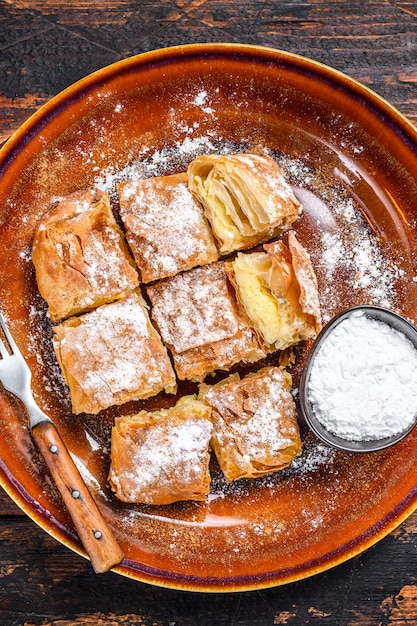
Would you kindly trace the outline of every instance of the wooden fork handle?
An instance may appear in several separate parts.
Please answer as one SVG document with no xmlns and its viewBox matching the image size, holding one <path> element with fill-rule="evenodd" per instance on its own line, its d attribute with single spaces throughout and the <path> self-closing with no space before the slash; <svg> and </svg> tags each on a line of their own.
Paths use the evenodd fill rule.
<svg viewBox="0 0 417 626">
<path fill-rule="evenodd" d="M 104 573 L 121 562 L 124 556 L 120 548 L 102 516 L 58 432 L 52 422 L 47 421 L 37 424 L 32 430 L 33 436 L 45 460 L 73 521 L 81 541 L 91 561 L 94 570 L 98 573 Z"/>
</svg>

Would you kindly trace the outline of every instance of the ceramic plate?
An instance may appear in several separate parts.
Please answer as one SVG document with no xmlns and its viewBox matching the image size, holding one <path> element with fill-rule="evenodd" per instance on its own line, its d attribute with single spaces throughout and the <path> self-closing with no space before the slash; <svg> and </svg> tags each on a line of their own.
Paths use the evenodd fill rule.
<svg viewBox="0 0 417 626">
<path fill-rule="evenodd" d="M 41 406 L 54 419 L 83 476 L 127 556 L 116 572 L 141 581 L 186 590 L 229 591 L 261 588 L 291 582 L 335 566 L 379 541 L 417 507 L 417 429 L 394 448 L 367 455 L 351 455 L 333 450 L 316 440 L 301 423 L 303 453 L 287 470 L 256 480 L 243 480 L 228 486 L 214 466 L 210 501 L 158 507 L 117 503 L 107 484 L 110 428 L 116 414 L 167 402 L 162 398 L 109 410 L 97 416 L 71 416 L 68 397 L 51 349 L 51 328 L 43 301 L 37 291 L 31 259 L 31 242 L 35 225 L 55 198 L 94 185 L 109 192 L 116 206 L 115 185 L 120 180 L 182 171 L 197 154 L 262 149 L 278 160 L 305 209 L 294 230 L 311 255 L 317 273 L 325 322 L 345 307 L 360 304 L 378 304 L 399 310 L 412 321 L 417 318 L 416 236 L 417 200 L 417 132 L 400 113 L 368 89 L 344 75 L 308 59 L 275 50 L 227 44 L 203 44 L 154 51 L 111 65 L 68 88 L 35 113 L 4 146 L 0 154 L 0 303 L 12 331 L 32 369 L 34 391 Z M 32 519 L 71 549 L 83 553 L 68 516 L 32 442 L 21 406 L 4 392 L 0 396 L 0 473 L 2 486 Z M 293 373 L 295 389 L 308 346 L 300 347 Z"/>
</svg>

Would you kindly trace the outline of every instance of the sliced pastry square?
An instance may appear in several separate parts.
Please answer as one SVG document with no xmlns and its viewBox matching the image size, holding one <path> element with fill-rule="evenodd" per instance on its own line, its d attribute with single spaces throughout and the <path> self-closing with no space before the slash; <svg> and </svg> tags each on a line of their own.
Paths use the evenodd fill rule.
<svg viewBox="0 0 417 626">
<path fill-rule="evenodd" d="M 229 482 L 242 478 L 254 478 L 280 470 L 289 465 L 293 459 L 301 453 L 301 443 L 295 403 L 291 393 L 291 375 L 278 367 L 266 367 L 241 379 L 237 373 L 212 386 L 201 384 L 200 389 L 200 397 L 213 408 L 211 417 L 214 428 L 211 444 L 226 479 Z"/>
<path fill-rule="evenodd" d="M 213 428 L 210 420 L 211 408 L 191 396 L 185 396 L 174 407 L 150 412 L 142 411 L 136 415 L 118 417 L 112 430 L 111 445 L 111 465 L 109 475 L 109 482 L 117 498 L 125 502 L 155 505 L 164 505 L 179 501 L 194 500 L 199 501 L 206 500 L 210 487 L 209 462 L 210 458 L 209 445 Z"/>
<path fill-rule="evenodd" d="M 236 291 L 237 297 L 267 351 L 282 350 L 301 341 L 316 337 L 321 328 L 321 318 L 317 280 L 309 255 L 291 230 L 288 234 L 288 246 L 281 241 L 264 244 L 265 252 L 239 253 L 235 260 L 226 263 L 226 271 Z"/>
<path fill-rule="evenodd" d="M 159 330 L 163 340 L 172 353 L 178 379 L 200 381 L 209 373 L 217 369 L 227 369 L 240 361 L 254 362 L 263 357 L 265 353 L 259 344 L 255 333 L 246 322 L 228 279 L 222 262 L 216 262 L 178 275 L 147 288 L 147 292 L 152 305 L 152 316 Z"/>
<path fill-rule="evenodd" d="M 188 189 L 186 172 L 167 176 L 150 178 L 121 183 L 118 187 L 121 217 L 126 230 L 127 239 L 141 274 L 142 281 L 147 283 L 174 275 L 181 271 L 216 261 L 219 255 L 209 226 L 204 216 L 202 208 Z"/>
<path fill-rule="evenodd" d="M 133 293 L 125 299 L 99 307 L 94 311 L 66 320 L 54 328 L 53 346 L 64 378 L 69 388 L 73 412 L 77 414 L 82 412 L 94 414 L 111 406 L 156 395 L 160 392 L 176 393 L 176 377 L 166 350 L 158 333 L 152 325 L 142 296 L 137 293 Z"/>
<path fill-rule="evenodd" d="M 203 206 L 222 254 L 227 254 L 234 251 L 252 247 L 287 230 L 300 214 L 301 206 L 276 161 L 268 156 L 252 154 L 218 155 L 201 155 L 191 162 L 188 169 L 189 188 Z"/>
<path fill-rule="evenodd" d="M 37 226 L 34 237 L 32 255 L 39 291 L 48 304 L 51 321 L 59 321 L 68 317 L 91 310 L 101 305 L 124 297 L 139 285 L 139 278 L 122 232 L 117 223 L 112 212 L 108 195 L 98 190 L 87 190 L 74 193 L 58 201 L 47 216 Z"/>
</svg>

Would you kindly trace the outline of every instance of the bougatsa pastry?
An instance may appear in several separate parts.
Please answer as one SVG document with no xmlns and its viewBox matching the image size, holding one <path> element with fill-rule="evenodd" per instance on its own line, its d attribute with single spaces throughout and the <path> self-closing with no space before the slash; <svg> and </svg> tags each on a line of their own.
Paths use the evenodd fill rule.
<svg viewBox="0 0 417 626">
<path fill-rule="evenodd" d="M 254 328 L 262 339 L 265 349 L 269 351 L 282 350 L 303 340 L 316 337 L 321 328 L 321 317 L 316 276 L 308 253 L 298 241 L 294 233 L 291 230 L 288 234 L 288 247 L 281 240 L 263 245 L 266 252 L 239 253 L 234 261 L 226 262 L 226 271 L 235 287 L 237 296 Z"/>
<path fill-rule="evenodd" d="M 74 193 L 58 201 L 54 206 L 48 216 L 37 225 L 33 242 L 32 255 L 39 291 L 48 304 L 51 321 L 57 321 L 95 308 L 103 304 L 126 296 L 139 284 L 138 274 L 128 251 L 123 234 L 112 213 L 108 195 L 98 190 L 86 190 Z"/>
<path fill-rule="evenodd" d="M 161 505 L 187 500 L 206 500 L 210 485 L 209 462 L 210 458 L 209 445 L 213 428 L 210 419 L 211 410 L 209 406 L 197 400 L 192 396 L 185 396 L 174 407 L 151 412 L 142 411 L 136 415 L 118 417 L 112 430 L 111 445 L 111 466 L 109 476 L 109 482 L 116 496 L 122 501 Z"/>
<path fill-rule="evenodd" d="M 220 252 L 224 254 L 250 247 L 267 240 L 287 230 L 300 214 L 301 206 L 275 160 L 267 156 L 251 154 L 221 155 L 201 155 L 191 162 L 188 169 L 189 188 L 202 204 L 215 236 L 220 245 Z"/>
<path fill-rule="evenodd" d="M 200 398 L 212 407 L 211 417 L 214 428 L 211 444 L 226 479 L 229 482 L 242 478 L 254 478 L 282 469 L 290 464 L 293 459 L 301 453 L 301 442 L 297 420 L 296 406 L 291 393 L 291 375 L 278 367 L 266 367 L 241 379 L 237 373 L 212 386 L 201 384 L 200 389 Z"/>
<path fill-rule="evenodd" d="M 209 373 L 217 369 L 227 369 L 240 361 L 254 362 L 266 355 L 258 343 L 256 335 L 242 316 L 232 288 L 227 278 L 223 262 L 216 262 L 178 275 L 147 288 L 147 292 L 152 304 L 152 316 L 165 343 L 171 351 L 178 378 L 200 381 Z"/>
<path fill-rule="evenodd" d="M 122 183 L 118 186 L 120 205 L 120 214 L 126 230 L 126 236 L 137 264 L 141 272 L 142 281 L 146 283 L 171 276 L 194 267 L 216 261 L 219 255 L 209 226 L 204 216 L 202 208 L 188 189 L 186 172 L 167 176 L 150 178 Z"/>
<path fill-rule="evenodd" d="M 70 318 L 54 328 L 53 346 L 65 380 L 69 387 L 73 411 L 77 414 L 82 412 L 94 414 L 113 405 L 119 405 L 132 400 L 142 399 L 155 395 L 164 390 L 168 393 L 176 393 L 176 378 L 166 349 L 151 322 L 142 296 L 136 292 L 124 299 L 102 306 L 93 311 L 78 317 Z"/>
</svg>

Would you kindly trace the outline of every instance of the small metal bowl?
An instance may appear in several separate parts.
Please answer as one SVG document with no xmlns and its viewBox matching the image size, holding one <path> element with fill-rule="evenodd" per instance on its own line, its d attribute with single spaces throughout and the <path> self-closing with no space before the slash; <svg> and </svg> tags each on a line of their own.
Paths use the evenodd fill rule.
<svg viewBox="0 0 417 626">
<path fill-rule="evenodd" d="M 390 447 L 405 438 L 413 429 L 417 422 L 417 411 L 410 426 L 404 430 L 390 437 L 368 440 L 349 440 L 336 435 L 325 428 L 315 415 L 308 397 L 308 390 L 312 367 L 316 355 L 323 343 L 335 327 L 355 311 L 361 311 L 370 318 L 386 323 L 396 330 L 403 333 L 410 341 L 417 351 L 417 329 L 402 316 L 392 311 L 382 307 L 367 305 L 350 307 L 334 317 L 322 330 L 318 336 L 307 358 L 300 381 L 299 392 L 300 409 L 307 424 L 317 437 L 327 444 L 344 451 L 355 453 L 361 453 L 377 451 Z"/>
</svg>

